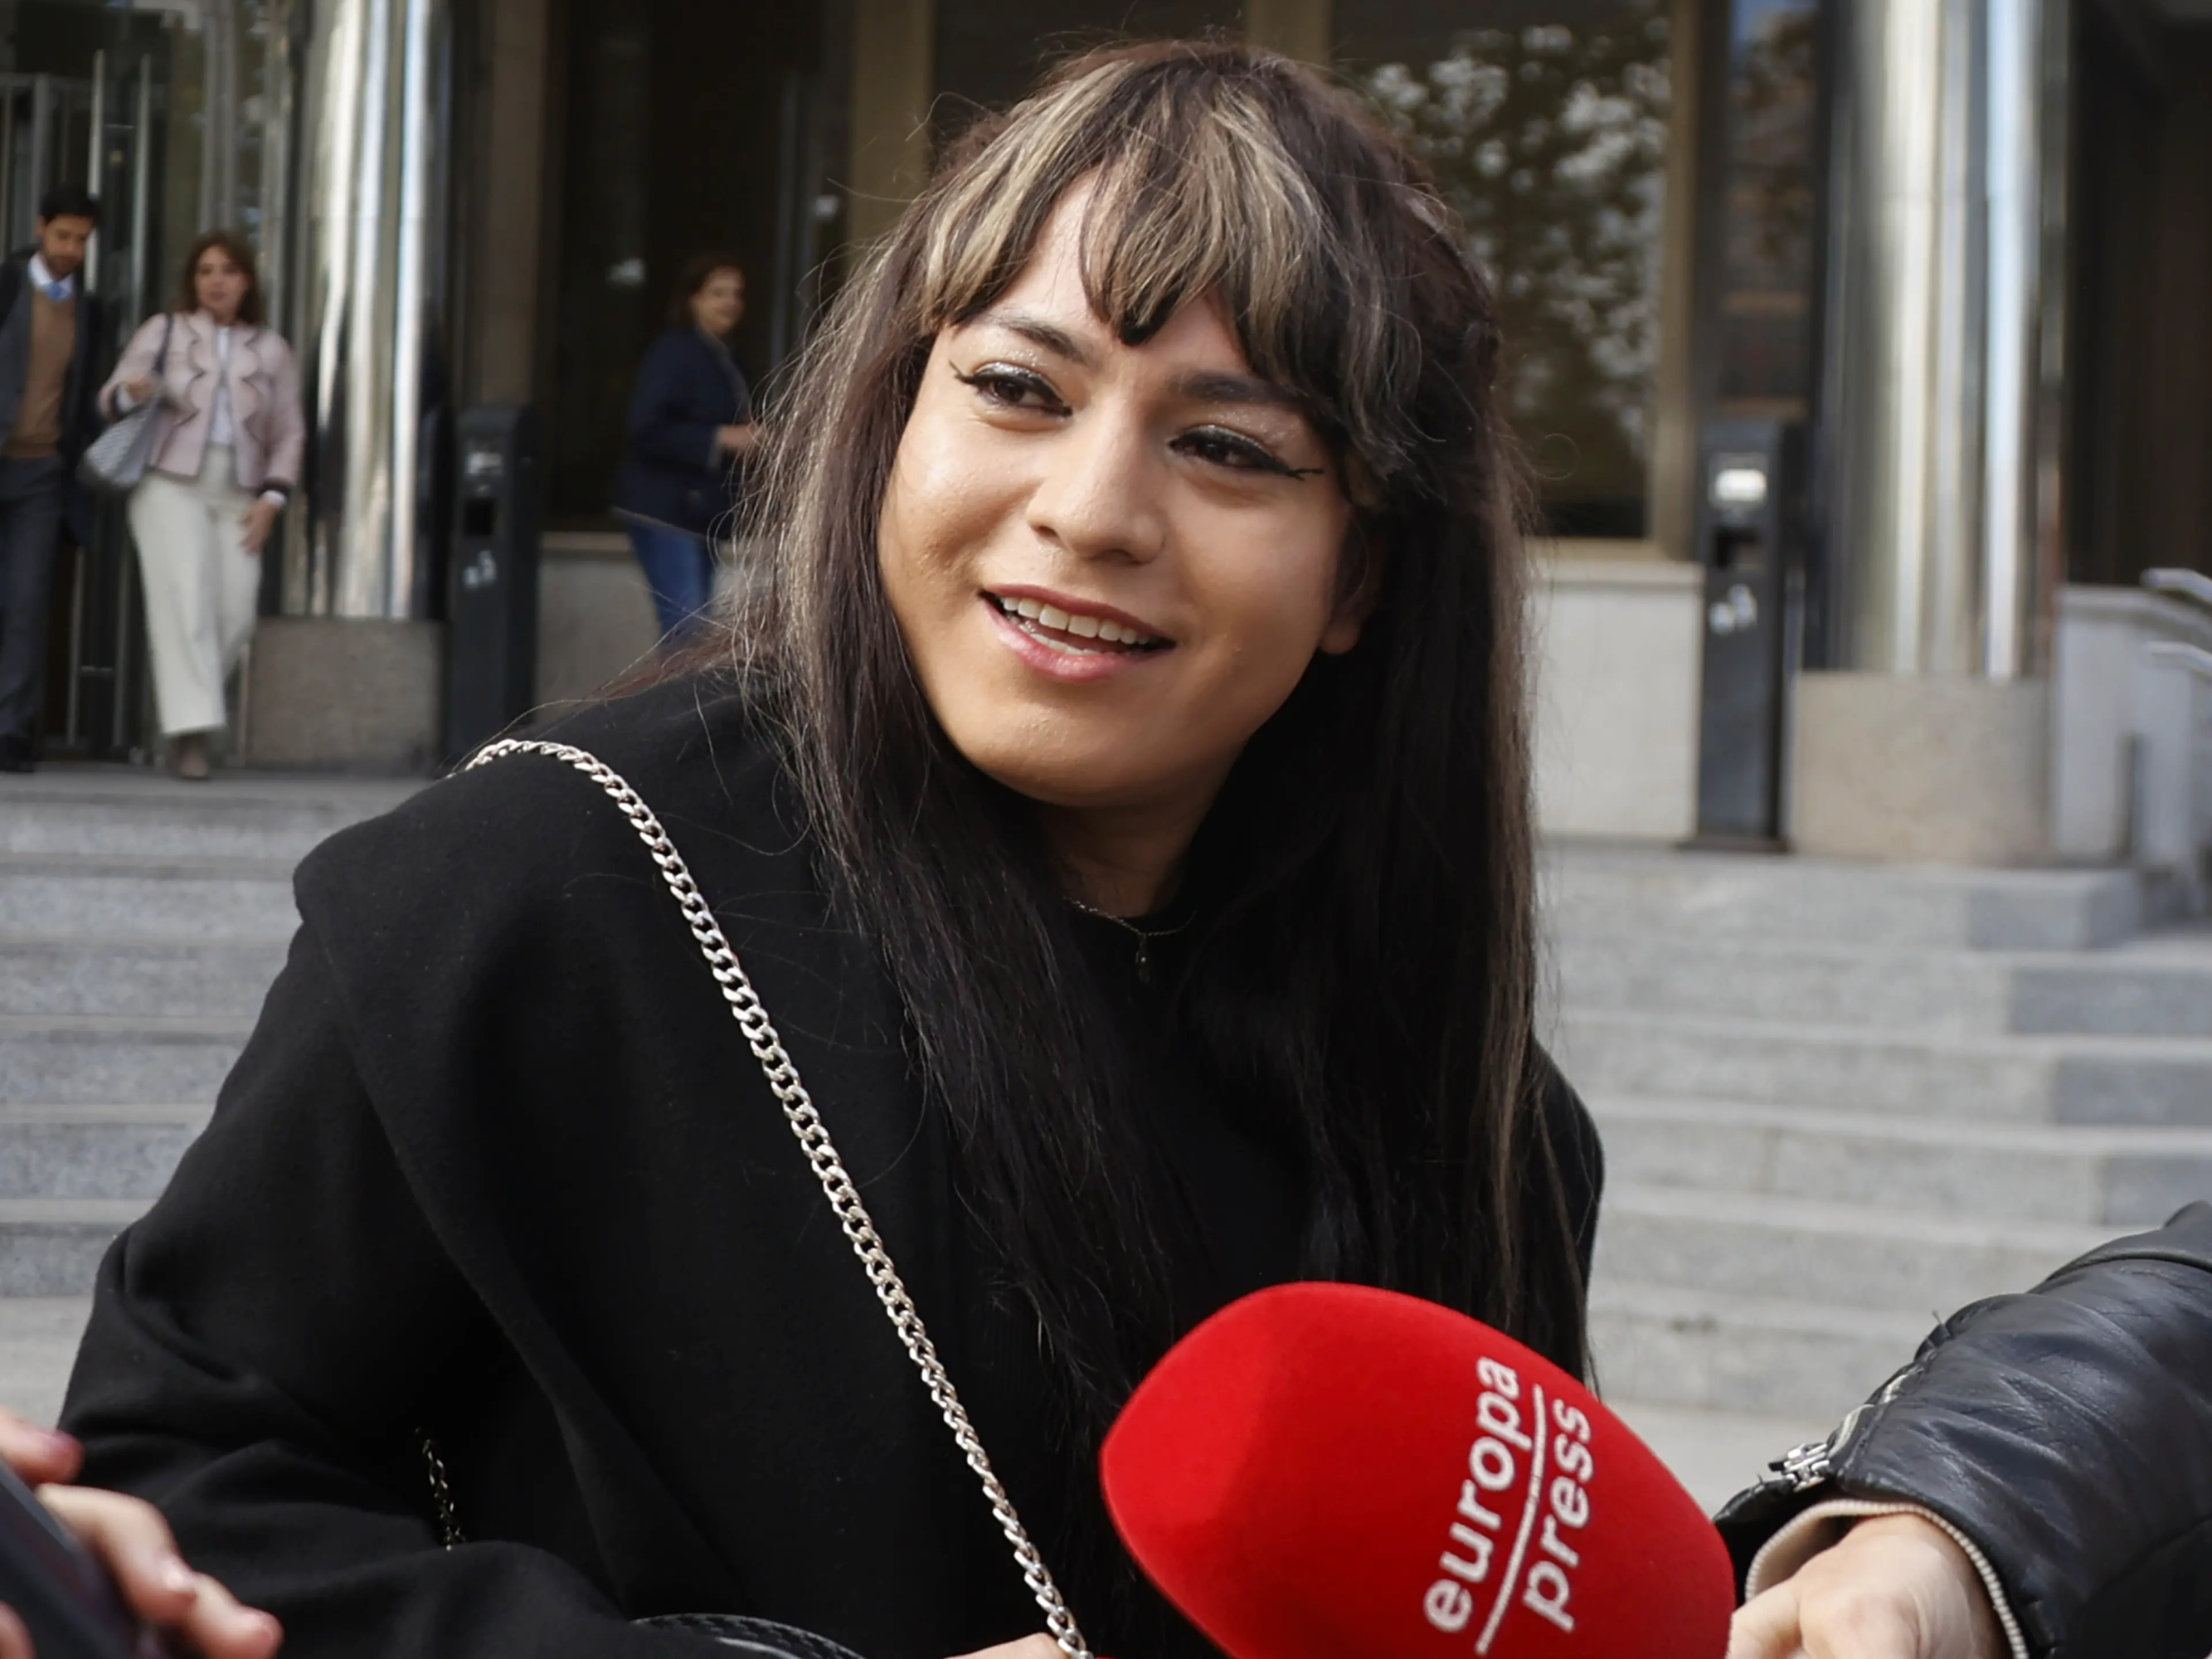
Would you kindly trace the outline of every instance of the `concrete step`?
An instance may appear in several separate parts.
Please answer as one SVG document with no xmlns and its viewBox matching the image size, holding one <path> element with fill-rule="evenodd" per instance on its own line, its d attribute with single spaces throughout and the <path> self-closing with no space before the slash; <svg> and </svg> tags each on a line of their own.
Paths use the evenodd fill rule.
<svg viewBox="0 0 2212 1659">
<path fill-rule="evenodd" d="M 52 854 L 172 858 L 240 858 L 293 863 L 334 830 L 389 809 L 421 785 L 416 781 L 239 774 L 225 769 L 207 785 L 187 785 L 147 769 L 120 767 L 51 767 L 27 778 L 9 778 L 0 790 L 0 855 Z"/>
<path fill-rule="evenodd" d="M 1598 1096 L 1589 1102 L 1603 1135 L 1608 1180 L 1633 1186 L 1756 1194 L 1865 1206 L 1869 1210 L 2119 1228 L 2153 1228 L 2189 1201 L 2212 1198 L 2212 1128 L 2024 1127 L 1826 1111 L 1796 1107 Z"/>
<path fill-rule="evenodd" d="M 285 947 L 278 943 L 68 941 L 0 939 L 0 1014 L 134 1017 L 184 1017 L 219 1019 L 228 1024 L 252 1018 L 285 958 Z"/>
<path fill-rule="evenodd" d="M 2021 958 L 2014 965 L 2010 1027 L 2015 1031 L 2212 1037 L 2212 931 L 2200 926 L 2133 940 L 2109 951 L 2072 957 Z"/>
<path fill-rule="evenodd" d="M 1935 1321 L 1910 1314 L 1824 1306 L 1798 1299 L 1730 1296 L 1601 1275 L 1590 1292 L 1590 1324 L 1598 1379 L 1606 1393 L 1669 1406 L 1766 1415 L 1832 1425 L 1911 1358 Z"/>
<path fill-rule="evenodd" d="M 90 1310 L 89 1297 L 0 1298 L 0 1405 L 37 1424 L 52 1425 L 58 1419 L 69 1376 Z M 1695 1424 L 1686 1434 L 1662 1415 L 1656 1419 L 1660 1435 L 1672 1434 L 1685 1444 L 1685 1457 L 1702 1446 L 1706 1437 L 1695 1437 Z"/>
<path fill-rule="evenodd" d="M 0 1297 L 46 1297 L 82 1296 L 93 1289 L 99 1260 L 118 1233 L 149 1207 L 148 1200 L 0 1199 Z"/>
<path fill-rule="evenodd" d="M 2212 1037 L 2212 940 L 2196 933 L 2178 939 L 2145 939 L 2094 951 L 2025 953 L 1828 944 L 1790 939 L 1753 940 L 1595 933 L 1561 934 L 1551 945 L 1551 975 L 1559 994 L 1577 1006 L 1618 1012 L 1837 1025 L 1962 1035 L 2014 1033 Z"/>
<path fill-rule="evenodd" d="M 1808 1023 L 1898 1030 L 1996 1035 L 2009 1027 L 2013 959 L 2001 955 L 1950 949 L 1832 945 L 1784 938 L 1775 940 L 1570 933 L 1553 939 L 1550 967 L 1559 994 L 1573 1009 L 1761 1022 Z"/>
<path fill-rule="evenodd" d="M 1762 1478 L 1769 1464 L 1796 1446 L 1826 1437 L 1833 1426 L 1832 1419 L 1800 1415 L 1775 1417 L 1736 1411 L 1720 1411 L 1609 1395 L 1607 1402 L 1665 1463 L 1709 1514 Z"/>
<path fill-rule="evenodd" d="M 244 1046 L 248 1025 L 206 1021 L 7 1016 L 0 1018 L 0 1105 L 208 1105 Z"/>
<path fill-rule="evenodd" d="M 193 860 L 39 854 L 0 857 L 0 938 L 13 939 L 204 941 L 283 941 L 297 924 L 289 886 L 293 864 L 284 860 Z"/>
<path fill-rule="evenodd" d="M 0 1107 L 0 1200 L 42 1198 L 151 1200 L 161 1193 L 186 1148 L 205 1127 L 211 1112 L 203 1106 L 39 1105 Z"/>
<path fill-rule="evenodd" d="M 1798 1104 L 1828 1109 L 2008 1122 L 2212 1126 L 2212 1039 L 2081 1036 L 1958 1037 L 1936 1034 L 1898 1035 L 1842 1026 L 1744 1024 L 1734 1020 L 1600 1012 L 1570 1005 L 1546 1035 L 1569 1079 L 1584 1093 Z"/>
<path fill-rule="evenodd" d="M 1980 871 L 1848 864 L 1806 859 L 1556 846 L 1547 848 L 1541 868 L 1546 922 L 1554 936 L 1572 933 L 1653 933 L 1710 939 L 1786 939 L 1840 944 L 1964 949 L 2074 951 L 2111 944 L 2140 932 L 2147 909 L 2142 885 L 2131 872 L 2098 871 Z"/>
<path fill-rule="evenodd" d="M 1928 1216 L 1812 1199 L 1609 1182 L 1601 1217 L 1597 1249 L 1601 1273 L 1626 1276 L 1637 1282 L 1714 1293 L 1911 1314 L 1927 1323 L 1982 1297 L 2024 1290 L 2075 1256 L 2118 1235 L 2118 1228 Z"/>
</svg>

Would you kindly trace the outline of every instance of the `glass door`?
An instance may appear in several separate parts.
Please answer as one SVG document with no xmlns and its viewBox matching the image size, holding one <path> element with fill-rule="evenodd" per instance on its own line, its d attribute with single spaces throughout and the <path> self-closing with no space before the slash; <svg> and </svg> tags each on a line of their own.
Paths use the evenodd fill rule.
<svg viewBox="0 0 2212 1659">
<path fill-rule="evenodd" d="M 222 226 L 241 231 L 260 252 L 262 283 L 273 313 L 281 306 L 282 247 L 292 110 L 289 0 L 0 0 L 0 228 L 10 252 L 29 246 L 40 196 L 59 182 L 88 182 L 102 206 L 84 274 L 88 289 L 106 302 L 112 337 L 100 343 L 102 368 L 143 318 L 174 302 L 185 251 L 201 231 Z M 54 577 L 43 731 L 49 756 L 128 758 L 145 746 L 149 702 L 134 555 L 119 503 L 101 499 L 72 513 Z"/>
</svg>

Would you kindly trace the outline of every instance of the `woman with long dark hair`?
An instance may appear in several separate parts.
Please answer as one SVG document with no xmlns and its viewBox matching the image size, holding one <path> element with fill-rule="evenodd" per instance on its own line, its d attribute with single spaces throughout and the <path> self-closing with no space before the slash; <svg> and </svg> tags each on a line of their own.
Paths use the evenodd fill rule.
<svg viewBox="0 0 2212 1659">
<path fill-rule="evenodd" d="M 1587 1119 L 1531 1042 L 1535 977 L 1517 475 L 1495 413 L 1489 296 L 1407 160 L 1346 101 L 1291 66 L 1230 47 L 1166 46 L 1079 64 L 1006 121 L 979 130 L 845 293 L 793 383 L 753 532 L 776 564 L 737 641 L 562 726 L 659 814 L 783 1036 L 1020 1510 L 1093 1640 L 1144 1659 L 1198 1649 L 1115 1549 L 1086 1471 L 1110 1412 L 1176 1333 L 1238 1292 L 1305 1274 L 1374 1279 L 1464 1308 L 1579 1371 L 1598 1150 Z M 70 1414 L 99 1480 L 161 1493 L 194 1562 L 285 1620 L 295 1652 L 661 1651 L 614 1615 L 735 1607 L 832 1634 L 873 1659 L 957 1654 L 1036 1628 L 1037 1613 L 628 821 L 568 766 L 519 755 L 464 774 L 311 857 L 298 878 L 305 931 L 205 1137 L 110 1264 Z M 435 1439 L 467 1547 L 432 1558 L 418 1427 Z"/>
<path fill-rule="evenodd" d="M 1091 1472 L 1101 1433 L 1134 1381 L 1182 1330 L 1243 1291 L 1306 1275 L 1375 1281 L 1466 1310 L 1579 1373 L 1600 1164 L 1589 1120 L 1532 1040 L 1535 952 L 1517 472 L 1498 417 L 1490 296 L 1414 165 L 1348 100 L 1285 61 L 1227 45 L 1164 45 L 1093 54 L 969 138 L 845 292 L 791 386 L 754 529 L 776 565 L 725 640 L 324 847 L 300 871 L 301 934 L 213 1120 L 162 1200 L 107 1258 L 68 1413 L 94 1480 L 158 1501 L 196 1563 L 285 1620 L 292 1654 L 616 1659 L 707 1652 L 672 1616 L 738 1613 L 823 1634 L 874 1659 L 938 1659 L 1055 1630 L 1134 1659 L 1206 1653 L 1114 1543 Z M 945 1433 L 954 1388 L 980 1452 Z"/>
</svg>

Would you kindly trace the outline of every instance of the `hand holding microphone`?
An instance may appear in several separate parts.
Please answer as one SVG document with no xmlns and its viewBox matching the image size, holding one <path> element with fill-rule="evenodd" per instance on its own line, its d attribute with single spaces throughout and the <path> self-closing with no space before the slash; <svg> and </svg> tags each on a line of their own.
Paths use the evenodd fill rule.
<svg viewBox="0 0 2212 1659">
<path fill-rule="evenodd" d="M 1954 1542 L 1932 1523 L 1915 1515 L 1899 1514 L 1861 1521 L 1843 1540 L 1745 1606 L 1736 1617 L 1728 1659 L 2002 1659 L 2008 1650 L 1990 1602 L 1971 1564 Z"/>
</svg>

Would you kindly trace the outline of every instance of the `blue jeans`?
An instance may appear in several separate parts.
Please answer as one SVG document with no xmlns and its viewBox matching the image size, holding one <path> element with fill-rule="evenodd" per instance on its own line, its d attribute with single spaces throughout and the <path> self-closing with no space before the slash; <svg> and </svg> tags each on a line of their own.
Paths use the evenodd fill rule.
<svg viewBox="0 0 2212 1659">
<path fill-rule="evenodd" d="M 664 644 L 677 641 L 690 629 L 713 599 L 716 562 L 710 544 L 702 538 L 665 526 L 630 521 L 625 526 L 649 586 Z"/>
</svg>

